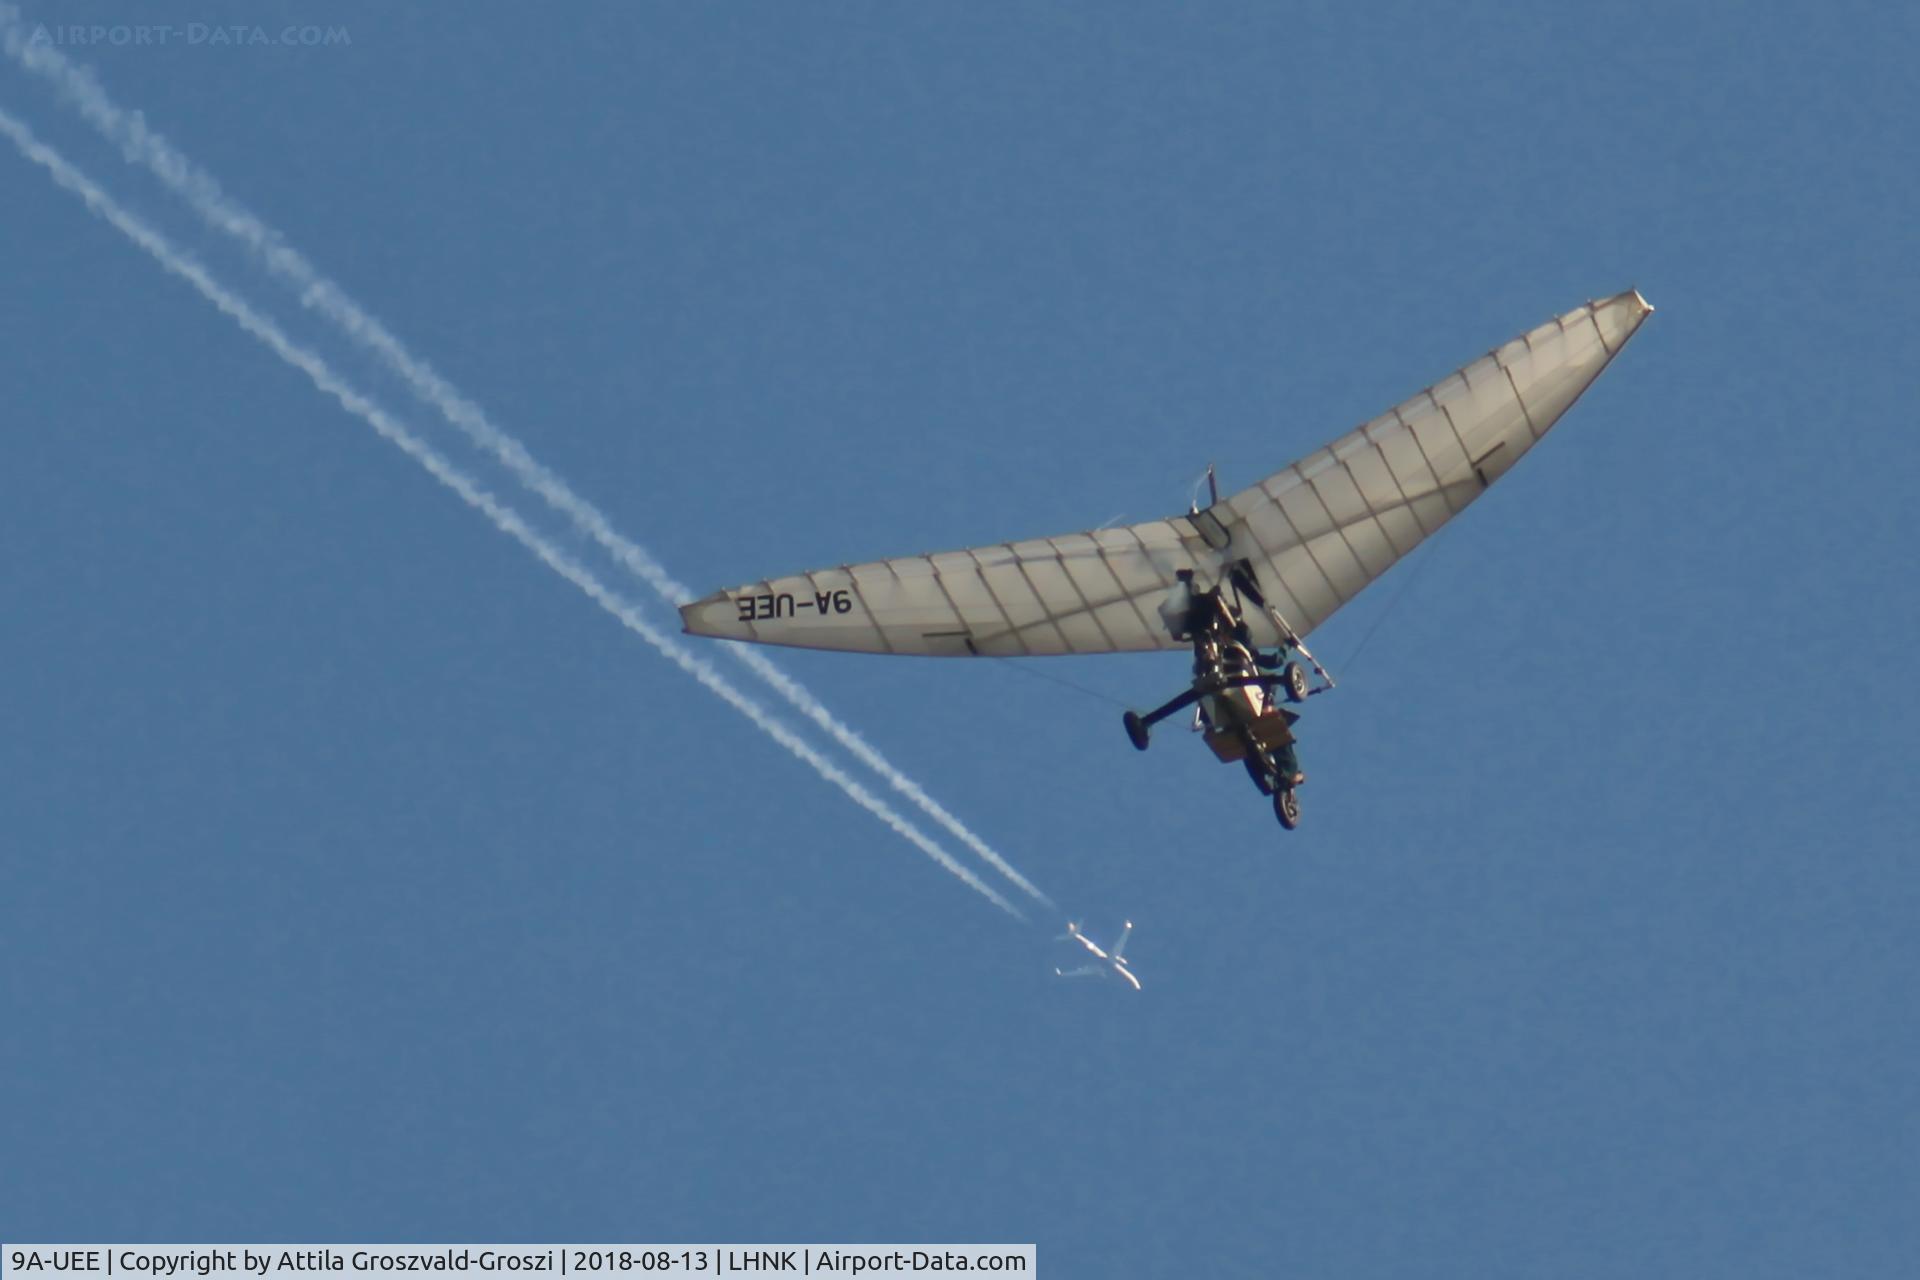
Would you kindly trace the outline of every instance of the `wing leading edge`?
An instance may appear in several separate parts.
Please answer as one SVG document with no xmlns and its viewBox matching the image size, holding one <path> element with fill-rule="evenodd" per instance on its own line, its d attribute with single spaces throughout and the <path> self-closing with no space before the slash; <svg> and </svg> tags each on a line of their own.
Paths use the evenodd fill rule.
<svg viewBox="0 0 1920 1280">
<path fill-rule="evenodd" d="M 1303 637 L 1475 499 L 1539 440 L 1604 370 L 1653 309 L 1635 289 L 1575 309 L 1504 344 L 1382 415 L 1209 509 L 1214 520 L 1177 517 L 1122 527 L 818 570 L 717 592 L 681 608 L 684 629 L 693 634 L 798 647 L 929 656 L 1041 656 L 1183 648 L 1160 623 L 1156 610 L 1184 569 L 1206 584 L 1218 579 L 1223 565 L 1245 559 L 1269 598 Z M 1278 631 L 1266 618 L 1250 615 L 1256 644 L 1276 643 Z"/>
</svg>

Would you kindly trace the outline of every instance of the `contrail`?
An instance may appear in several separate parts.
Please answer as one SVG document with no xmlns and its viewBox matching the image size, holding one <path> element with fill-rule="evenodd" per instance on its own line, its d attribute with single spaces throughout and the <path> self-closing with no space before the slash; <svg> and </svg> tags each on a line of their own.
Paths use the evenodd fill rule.
<svg viewBox="0 0 1920 1280">
<path fill-rule="evenodd" d="M 1025 920 L 1021 912 L 907 820 L 849 776 L 669 634 L 662 631 L 522 519 L 376 404 L 343 381 L 314 353 L 293 343 L 275 324 L 221 285 L 197 262 L 121 206 L 6 111 L 0 109 L 0 128 L 26 158 L 47 170 L 58 185 L 80 197 L 94 211 L 156 260 L 166 271 L 186 281 L 242 329 L 307 376 L 311 382 L 416 461 L 433 476 L 664 655 L 826 779 L 977 892 L 1017 919 Z"/>
<path fill-rule="evenodd" d="M 421 398 L 479 446 L 499 459 L 519 480 L 671 604 L 677 607 L 695 596 L 647 551 L 619 533 L 605 515 L 541 463 L 397 338 L 258 217 L 229 197 L 212 177 L 146 124 L 141 114 L 118 107 L 91 72 L 48 45 L 31 43 L 22 36 L 15 11 L 0 3 L 0 37 L 9 56 L 26 69 L 46 78 L 104 138 L 119 147 L 128 161 L 146 168 L 212 227 L 240 241 L 268 270 L 298 292 L 303 304 L 331 320 L 352 339 L 374 353 Z M 820 702 L 818 698 L 758 651 L 730 644 L 726 650 L 827 734 L 991 866 L 1040 903 L 1053 907 L 1049 897 Z"/>
</svg>

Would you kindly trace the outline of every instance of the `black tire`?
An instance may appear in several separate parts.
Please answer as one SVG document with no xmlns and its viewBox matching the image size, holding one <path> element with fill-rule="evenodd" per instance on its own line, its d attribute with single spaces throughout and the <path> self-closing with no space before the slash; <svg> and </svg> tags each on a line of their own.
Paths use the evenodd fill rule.
<svg viewBox="0 0 1920 1280">
<path fill-rule="evenodd" d="M 1309 682 L 1305 669 L 1297 663 L 1287 663 L 1281 673 L 1281 679 L 1288 701 L 1297 704 L 1305 701 L 1309 691 Z"/>
<path fill-rule="evenodd" d="M 1150 730 L 1140 715 L 1132 711 L 1127 711 L 1123 718 L 1123 723 L 1129 739 L 1136 750 L 1147 751 L 1150 740 Z"/>
<path fill-rule="evenodd" d="M 1275 815 L 1282 827 L 1289 830 L 1296 829 L 1300 820 L 1300 808 L 1296 790 L 1291 787 L 1284 787 L 1276 792 L 1273 800 Z"/>
</svg>

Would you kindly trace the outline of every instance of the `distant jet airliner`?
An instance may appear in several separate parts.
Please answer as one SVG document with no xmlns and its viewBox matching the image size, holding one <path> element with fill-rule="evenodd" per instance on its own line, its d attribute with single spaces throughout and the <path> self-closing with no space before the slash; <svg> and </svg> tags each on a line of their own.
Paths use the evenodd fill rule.
<svg viewBox="0 0 1920 1280">
<path fill-rule="evenodd" d="M 1067 924 L 1068 932 L 1057 940 L 1073 940 L 1079 942 L 1097 962 L 1087 964 L 1072 970 L 1056 969 L 1056 974 L 1063 978 L 1119 976 L 1137 991 L 1141 989 L 1141 983 L 1128 967 L 1123 953 L 1133 927 L 1128 920 L 1110 952 L 1099 947 L 1082 932 L 1078 921 Z"/>
</svg>

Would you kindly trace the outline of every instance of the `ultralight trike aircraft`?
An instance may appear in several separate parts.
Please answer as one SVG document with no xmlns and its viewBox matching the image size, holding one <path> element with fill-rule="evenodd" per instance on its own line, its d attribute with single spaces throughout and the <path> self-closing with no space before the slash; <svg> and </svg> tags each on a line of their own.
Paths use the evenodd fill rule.
<svg viewBox="0 0 1920 1280">
<path fill-rule="evenodd" d="M 1299 822 L 1298 786 L 1304 781 L 1293 746 L 1294 705 L 1334 684 L 1305 647 L 1305 637 L 1514 466 L 1602 372 L 1653 309 L 1635 289 L 1576 308 L 1504 344 L 1400 405 L 1253 486 L 1219 499 L 1209 470 L 1209 504 L 1177 517 L 1067 535 L 822 569 L 717 592 L 680 609 L 688 633 L 767 644 L 904 655 L 1023 657 L 1192 648 L 1192 677 L 1187 691 L 1147 713 L 1127 712 L 1123 727 L 1135 748 L 1146 750 L 1153 725 L 1191 705 L 1208 744 L 1224 763 L 1240 762 L 1288 829 Z"/>
</svg>

